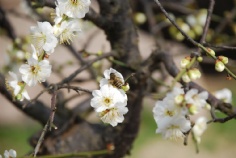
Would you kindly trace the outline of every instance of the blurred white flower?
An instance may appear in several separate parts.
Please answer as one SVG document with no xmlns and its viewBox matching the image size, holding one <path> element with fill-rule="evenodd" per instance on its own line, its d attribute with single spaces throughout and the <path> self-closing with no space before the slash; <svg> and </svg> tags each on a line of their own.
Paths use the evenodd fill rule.
<svg viewBox="0 0 236 158">
<path fill-rule="evenodd" d="M 222 100 L 226 103 L 231 103 L 232 101 L 232 93 L 229 89 L 225 88 L 221 90 L 215 92 L 214 94 L 216 98 Z"/>
<path fill-rule="evenodd" d="M 190 14 L 190 16 L 189 14 L 186 18 L 187 23 L 191 26 L 193 26 L 197 24 L 196 17 L 195 16 Z"/>
<path fill-rule="evenodd" d="M 89 7 L 91 3 L 90 0 L 57 0 L 58 3 L 57 6 L 60 10 L 60 12 L 66 15 L 71 18 L 84 18 L 85 14 L 89 11 Z"/>
<path fill-rule="evenodd" d="M 5 158 L 16 158 L 17 156 L 17 154 L 15 150 L 11 149 L 9 151 L 5 150 L 4 155 Z"/>
<path fill-rule="evenodd" d="M 93 98 L 91 101 L 91 106 L 94 107 L 96 112 L 101 112 L 105 110 L 113 108 L 119 106 L 123 106 L 123 107 L 127 105 L 127 96 L 124 92 L 113 87 L 108 85 L 103 85 L 100 90 L 95 90 L 92 92 Z"/>
<path fill-rule="evenodd" d="M 43 50 L 49 55 L 54 52 L 54 48 L 55 48 L 58 42 L 57 38 L 54 36 L 53 32 L 53 28 L 49 22 L 37 22 L 38 26 L 32 26 L 31 29 L 32 36 L 31 34 L 32 39 L 32 43 L 39 52 L 42 52 Z"/>
<path fill-rule="evenodd" d="M 21 65 L 21 66 L 19 69 L 19 70 L 22 75 L 22 79 L 27 85 L 31 86 L 35 86 L 37 83 L 38 82 L 43 82 L 50 76 L 51 72 L 51 65 L 50 65 L 48 60 L 44 60 L 38 61 L 38 59 L 35 48 L 32 45 L 33 51 L 32 56 L 28 59 L 28 63 L 26 64 Z"/>
<path fill-rule="evenodd" d="M 178 87 L 174 87 L 172 91 L 167 93 L 165 98 L 168 98 L 168 101 L 171 97 L 173 99 L 177 96 L 181 94 L 184 94 L 184 90 L 182 88 Z"/>
<path fill-rule="evenodd" d="M 59 24 L 63 19 L 63 12 L 62 14 L 60 10 L 57 6 L 55 10 L 56 14 L 56 17 L 54 19 L 55 24 Z"/>
<path fill-rule="evenodd" d="M 158 125 L 158 130 L 157 128 L 156 133 L 161 133 L 164 138 L 174 140 L 181 139 L 185 137 L 184 133 L 188 132 L 191 128 L 191 124 L 189 120 L 188 120 L 184 117 L 172 117 L 170 118 L 166 118 L 161 121 Z"/>
<path fill-rule="evenodd" d="M 195 124 L 192 129 L 192 131 L 194 135 L 194 137 L 198 144 L 199 142 L 200 144 L 201 138 L 201 137 L 204 132 L 207 128 L 207 119 L 204 117 L 199 117 L 195 122 Z"/>
<path fill-rule="evenodd" d="M 59 25 L 55 25 L 54 30 L 55 35 L 58 37 L 59 37 L 60 43 L 67 43 L 69 44 L 73 37 L 77 35 L 78 32 L 81 32 L 81 25 L 79 20 L 75 19 L 74 20 L 64 21 Z"/>
<path fill-rule="evenodd" d="M 163 118 L 168 117 L 173 117 L 179 114 L 179 111 L 177 107 L 173 102 L 161 101 L 157 101 L 153 109 L 153 112 L 154 118 L 157 124 L 161 121 L 162 121 Z"/>
<path fill-rule="evenodd" d="M 204 26 L 206 22 L 207 16 L 207 10 L 205 9 L 201 9 L 198 14 L 196 18 L 198 24 L 202 26 Z"/>
<path fill-rule="evenodd" d="M 182 80 L 187 83 L 191 81 L 191 80 L 187 72 L 185 72 L 182 76 Z"/>
<path fill-rule="evenodd" d="M 207 104 L 206 100 L 208 99 L 208 92 L 204 91 L 200 93 L 199 94 L 197 89 L 192 89 L 188 91 L 185 95 L 185 99 L 186 103 L 192 105 L 190 106 L 195 106 L 196 110 L 197 111 L 193 113 L 197 113 L 199 109 L 205 107 L 206 103 Z"/>
<path fill-rule="evenodd" d="M 122 116 L 128 112 L 128 108 L 124 106 L 121 103 L 120 105 L 116 105 L 115 107 L 108 109 L 105 110 L 99 113 L 99 115 L 101 119 L 104 123 L 108 123 L 112 125 L 113 127 L 117 125 L 118 123 L 122 123 L 124 120 L 124 116 Z"/>
<path fill-rule="evenodd" d="M 15 96 L 19 95 L 22 97 L 16 97 L 19 98 L 20 101 L 23 101 L 25 97 L 27 100 L 30 100 L 30 98 L 26 90 L 24 88 L 21 93 L 22 94 L 19 94 L 22 88 L 20 85 L 21 83 L 22 82 L 18 81 L 17 75 L 15 73 L 11 72 L 9 72 L 10 76 L 14 79 L 13 80 L 8 82 L 9 84 L 13 90 L 13 95 Z"/>
<path fill-rule="evenodd" d="M 118 85 L 119 84 L 124 85 L 124 79 L 121 73 L 120 73 L 114 69 L 112 68 L 105 70 L 104 73 L 104 77 L 106 78 L 102 78 L 100 81 L 100 87 L 105 86 L 103 85 L 109 84 L 115 87 L 119 88 Z"/>
</svg>

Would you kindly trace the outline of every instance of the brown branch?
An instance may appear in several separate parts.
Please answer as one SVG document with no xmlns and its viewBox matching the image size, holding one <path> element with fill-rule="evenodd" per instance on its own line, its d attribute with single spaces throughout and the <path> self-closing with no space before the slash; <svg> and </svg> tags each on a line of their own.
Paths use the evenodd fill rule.
<svg viewBox="0 0 236 158">
<path fill-rule="evenodd" d="M 100 28 L 102 28 L 108 24 L 106 19 L 96 12 L 95 11 L 95 10 L 90 7 L 89 11 L 86 15 L 84 19 L 87 20 L 91 21 L 92 22 L 97 26 Z"/>
<path fill-rule="evenodd" d="M 67 89 L 71 89 L 77 92 L 78 93 L 80 91 L 86 92 L 87 93 L 92 94 L 92 91 L 90 90 L 75 86 L 63 85 L 56 85 L 58 91 L 60 89 L 65 89 L 63 88 Z"/>
<path fill-rule="evenodd" d="M 52 93 L 51 102 L 51 112 L 49 120 L 49 129 L 51 132 L 51 128 L 54 127 L 54 129 L 58 129 L 57 128 L 54 124 L 53 122 L 54 120 L 56 109 L 57 108 L 56 105 L 57 92 L 55 89 Z"/>
<path fill-rule="evenodd" d="M 16 38 L 15 30 L 14 29 L 9 20 L 6 16 L 6 14 L 4 10 L 0 7 L 0 27 L 4 28 L 6 30 L 9 37 L 10 38 L 11 38 L 13 42 Z"/>
<path fill-rule="evenodd" d="M 210 4 L 208 10 L 207 18 L 203 29 L 203 33 L 199 43 L 201 43 L 201 44 L 205 42 L 205 39 L 209 28 L 212 15 L 212 14 L 214 7 L 215 4 L 215 0 L 210 0 Z M 199 49 L 200 51 L 200 48 Z"/>
<path fill-rule="evenodd" d="M 223 49 L 236 50 L 236 47 L 231 46 L 219 45 L 215 45 L 208 43 L 203 43 L 204 46 L 215 48 Z"/>
</svg>

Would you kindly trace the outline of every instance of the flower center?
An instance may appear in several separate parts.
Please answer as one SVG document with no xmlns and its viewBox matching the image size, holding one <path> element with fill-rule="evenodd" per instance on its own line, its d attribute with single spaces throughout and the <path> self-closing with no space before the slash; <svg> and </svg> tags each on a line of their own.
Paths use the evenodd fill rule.
<svg viewBox="0 0 236 158">
<path fill-rule="evenodd" d="M 167 115 L 171 117 L 175 114 L 173 113 L 175 112 L 167 110 L 165 113 Z"/>
<path fill-rule="evenodd" d="M 37 74 L 40 70 L 40 66 L 36 65 L 37 66 L 31 66 L 31 70 L 33 74 Z"/>
<path fill-rule="evenodd" d="M 113 100 L 107 97 L 106 98 L 105 97 L 103 101 L 107 107 L 108 106 L 111 104 L 112 101 Z"/>
<path fill-rule="evenodd" d="M 70 0 L 70 2 L 74 5 L 78 5 L 78 0 Z"/>
</svg>

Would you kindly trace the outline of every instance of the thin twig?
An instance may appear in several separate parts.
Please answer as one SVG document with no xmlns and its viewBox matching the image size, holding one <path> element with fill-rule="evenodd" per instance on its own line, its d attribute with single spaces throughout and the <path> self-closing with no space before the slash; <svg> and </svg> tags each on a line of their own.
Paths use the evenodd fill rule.
<svg viewBox="0 0 236 158">
<path fill-rule="evenodd" d="M 49 118 L 50 122 L 49 127 L 50 132 L 52 127 L 55 129 L 57 129 L 57 128 L 54 124 L 54 122 L 53 124 L 56 109 L 56 102 L 57 92 L 55 89 L 52 93 L 51 104 L 51 109 L 50 120 Z M 56 87 L 55 88 L 56 90 Z"/>
<path fill-rule="evenodd" d="M 64 79 L 60 82 L 59 81 L 58 85 L 62 85 L 63 84 L 68 83 L 72 80 L 81 72 L 86 69 L 90 66 L 97 61 L 98 61 L 105 58 L 109 57 L 113 55 L 113 53 L 108 53 L 103 55 L 102 55 L 97 58 L 90 61 L 88 61 L 86 65 L 84 65 L 78 69 L 73 73 L 71 75 Z"/>
<path fill-rule="evenodd" d="M 71 89 L 77 92 L 78 93 L 80 91 L 87 92 L 85 93 L 90 93 L 91 95 L 92 91 L 91 90 L 85 89 L 80 87 L 67 85 L 58 85 L 57 88 L 57 90 L 65 88 L 66 89 Z"/>
<path fill-rule="evenodd" d="M 236 50 L 236 47 L 231 46 L 219 45 L 214 45 L 209 43 L 205 43 L 202 45 L 209 47 L 216 48 L 223 49 Z"/>
<path fill-rule="evenodd" d="M 208 10 L 208 12 L 205 24 L 203 29 L 203 33 L 201 38 L 200 41 L 201 44 L 205 42 L 205 39 L 209 28 L 212 15 L 212 14 L 214 7 L 215 4 L 215 0 L 210 0 L 210 4 Z"/>
<path fill-rule="evenodd" d="M 49 124 L 49 120 L 45 125 L 39 139 L 36 146 L 34 150 L 34 155 L 33 153 L 34 157 L 36 157 L 37 154 L 44 139 L 45 135 L 48 130 Z"/>
</svg>

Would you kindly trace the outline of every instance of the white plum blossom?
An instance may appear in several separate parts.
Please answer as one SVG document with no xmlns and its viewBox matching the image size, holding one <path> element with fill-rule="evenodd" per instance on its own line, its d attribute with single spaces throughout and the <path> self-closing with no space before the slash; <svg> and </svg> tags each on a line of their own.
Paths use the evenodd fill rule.
<svg viewBox="0 0 236 158">
<path fill-rule="evenodd" d="M 64 16 L 63 12 L 62 14 L 60 10 L 57 6 L 55 10 L 56 14 L 56 17 L 54 19 L 55 24 L 59 24 L 63 19 L 63 14 Z"/>
<path fill-rule="evenodd" d="M 192 129 L 193 134 L 195 139 L 197 143 L 200 143 L 201 139 L 201 137 L 204 132 L 207 128 L 207 119 L 204 117 L 199 117 L 195 122 L 195 124 Z"/>
<path fill-rule="evenodd" d="M 127 97 L 125 93 L 120 90 L 117 89 L 113 87 L 108 85 L 103 85 L 100 90 L 95 90 L 92 92 L 93 98 L 91 101 L 91 106 L 94 107 L 96 112 L 101 112 L 107 109 L 113 108 L 118 106 L 121 107 L 123 106 L 124 108 L 127 104 Z"/>
<path fill-rule="evenodd" d="M 111 78 L 111 74 L 112 74 L 117 78 L 118 78 L 121 83 L 122 84 L 126 83 L 125 82 L 123 77 L 121 73 L 119 73 L 119 72 L 112 68 L 105 70 L 104 73 L 104 77 L 106 78 L 102 78 L 100 82 L 100 87 L 101 87 L 107 84 L 111 84 L 111 80 L 114 80 Z"/>
<path fill-rule="evenodd" d="M 24 100 L 25 97 L 27 100 L 30 100 L 30 98 L 26 90 L 24 88 L 22 91 L 20 90 L 24 87 L 21 87 L 20 85 L 21 83 L 18 79 L 17 75 L 15 73 L 11 72 L 9 72 L 10 76 L 14 79 L 13 80 L 8 82 L 9 84 L 13 90 L 13 95 L 15 96 L 20 95 L 22 97 L 19 97 L 19 100 L 22 101 Z M 21 91 L 21 92 L 21 94 L 19 94 L 20 92 Z"/>
<path fill-rule="evenodd" d="M 78 32 L 81 32 L 81 25 L 79 20 L 77 19 L 72 19 L 74 20 L 64 21 L 59 25 L 55 25 L 54 30 L 55 35 L 60 38 L 59 39 L 60 43 L 67 43 L 69 44 L 73 37 L 77 35 Z"/>
<path fill-rule="evenodd" d="M 175 139 L 182 138 L 184 137 L 184 133 L 190 130 L 190 121 L 185 118 L 185 116 L 187 113 L 187 108 L 184 106 L 182 106 L 182 102 L 177 100 L 178 104 L 176 102 L 177 98 L 183 98 L 179 100 L 184 100 L 184 92 L 182 88 L 175 87 L 171 92 L 167 93 L 166 97 L 161 101 L 157 101 L 154 108 L 153 109 L 153 115 L 158 127 L 156 131 L 157 133 L 161 133 L 162 134 L 164 138 L 171 139 Z"/>
<path fill-rule="evenodd" d="M 222 100 L 226 103 L 231 103 L 232 101 L 232 93 L 229 89 L 225 88 L 221 90 L 215 92 L 214 94 L 216 98 Z"/>
<path fill-rule="evenodd" d="M 165 98 L 164 99 L 164 100 L 167 99 L 165 100 L 174 99 L 176 96 L 184 94 L 184 90 L 183 89 L 178 87 L 174 87 L 172 91 L 167 93 Z"/>
<path fill-rule="evenodd" d="M 32 39 L 32 43 L 39 52 L 45 51 L 49 55 L 54 52 L 54 48 L 55 48 L 58 42 L 58 41 L 54 34 L 53 33 L 53 28 L 49 22 L 37 22 L 38 26 L 32 26 L 31 29 L 32 36 L 31 34 Z"/>
<path fill-rule="evenodd" d="M 124 116 L 122 116 L 128 112 L 128 108 L 122 105 L 120 105 L 113 107 L 114 108 L 107 109 L 99 113 L 99 115 L 101 119 L 104 123 L 108 123 L 112 125 L 114 127 L 115 125 L 116 127 L 118 123 L 122 123 L 124 120 Z"/>
<path fill-rule="evenodd" d="M 175 116 L 179 114 L 179 111 L 177 107 L 173 102 L 171 104 L 169 101 L 169 103 L 166 101 L 157 101 L 154 108 L 153 109 L 154 118 L 157 123 L 159 123 L 159 120 L 160 122 L 163 118 L 167 117 L 171 117 Z"/>
<path fill-rule="evenodd" d="M 172 117 L 170 118 L 166 118 L 161 121 L 158 125 L 158 130 L 157 128 L 156 133 L 161 133 L 164 138 L 167 139 L 175 140 L 184 138 L 185 137 L 184 133 L 188 132 L 191 128 L 191 124 L 190 121 L 183 117 Z"/>
<path fill-rule="evenodd" d="M 9 151 L 5 150 L 4 155 L 5 158 L 16 158 L 17 156 L 17 154 L 15 150 L 11 149 Z"/>
<path fill-rule="evenodd" d="M 207 104 L 206 100 L 208 99 L 208 92 L 204 91 L 200 93 L 199 94 L 197 89 L 192 89 L 188 91 L 185 95 L 185 97 L 186 103 L 190 105 L 195 107 L 196 109 L 197 110 L 193 113 L 196 113 Z"/>
<path fill-rule="evenodd" d="M 157 101 L 153 109 L 153 113 L 155 121 L 156 122 L 158 127 L 156 131 L 156 133 L 161 133 L 164 138 L 177 140 L 176 139 L 185 137 L 185 133 L 189 131 L 191 128 L 191 124 L 190 119 L 187 119 L 189 114 L 194 114 L 198 112 L 199 110 L 207 105 L 208 93 L 205 91 L 200 93 L 199 94 L 197 89 L 192 89 L 188 91 L 185 93 L 183 89 L 183 88 L 174 87 L 172 91 L 167 93 L 165 98 L 162 100 Z M 200 120 L 196 122 L 196 131 L 198 127 L 198 122 L 199 124 L 199 129 L 200 127 L 200 123 L 202 120 L 200 118 Z M 201 134 L 201 133 L 197 131 L 196 136 Z M 200 138 L 195 138 L 198 139 Z"/>
<path fill-rule="evenodd" d="M 105 78 L 100 81 L 100 90 L 94 90 L 92 93 L 93 97 L 91 100 L 91 105 L 95 110 L 100 118 L 104 123 L 108 123 L 112 125 L 113 127 L 118 125 L 116 124 L 121 123 L 124 121 L 124 114 L 128 113 L 128 108 L 126 107 L 127 103 L 127 96 L 124 90 L 110 84 L 111 74 L 115 76 L 112 77 L 118 77 L 120 81 L 121 80 L 123 81 L 122 84 L 124 83 L 123 77 L 120 73 L 115 70 L 111 68 L 109 69 L 104 71 L 104 74 Z"/>
<path fill-rule="evenodd" d="M 19 70 L 22 75 L 22 80 L 29 86 L 34 86 L 38 83 L 36 82 L 43 82 L 50 76 L 51 72 L 51 65 L 50 65 L 48 60 L 43 60 L 39 61 L 37 55 L 36 51 L 32 45 L 33 51 L 32 56 L 28 59 L 28 63 L 26 64 L 21 65 L 21 66 L 19 69 Z"/>
<path fill-rule="evenodd" d="M 60 12 L 66 15 L 71 18 L 84 18 L 86 13 L 89 11 L 89 7 L 91 3 L 90 0 L 57 0 L 58 3 L 57 6 L 60 10 Z"/>
</svg>

